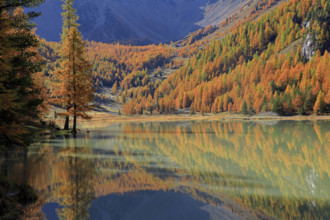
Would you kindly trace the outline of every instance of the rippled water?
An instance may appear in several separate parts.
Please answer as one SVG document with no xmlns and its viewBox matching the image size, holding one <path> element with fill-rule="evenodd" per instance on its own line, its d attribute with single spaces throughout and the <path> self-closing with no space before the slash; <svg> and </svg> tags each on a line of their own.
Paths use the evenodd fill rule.
<svg viewBox="0 0 330 220">
<path fill-rule="evenodd" d="M 118 124 L 80 134 L 76 137 L 71 136 L 46 139 L 36 143 L 25 153 L 2 157 L 0 163 L 4 174 L 18 182 L 27 182 L 36 189 L 39 195 L 39 201 L 26 209 L 25 217 L 44 217 L 51 219 L 222 219 L 330 219 L 330 123 L 326 121 L 232 121 L 204 122 L 134 123 Z"/>
</svg>

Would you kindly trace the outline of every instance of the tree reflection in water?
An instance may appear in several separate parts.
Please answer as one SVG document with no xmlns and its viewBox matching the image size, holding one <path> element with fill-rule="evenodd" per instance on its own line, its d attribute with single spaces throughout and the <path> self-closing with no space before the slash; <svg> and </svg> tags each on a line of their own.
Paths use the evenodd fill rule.
<svg viewBox="0 0 330 220">
<path fill-rule="evenodd" d="M 66 147 L 63 148 L 61 154 L 57 155 L 59 160 L 63 161 L 63 168 L 66 172 L 63 173 L 63 182 L 55 188 L 53 193 L 54 199 L 63 207 L 56 211 L 61 219 L 89 219 L 89 212 L 88 210 L 95 195 L 94 187 L 95 175 L 95 161 L 90 156 L 93 152 L 88 138 L 83 146 L 78 143 L 76 138 L 70 138 L 66 137 L 64 140 Z"/>
<path fill-rule="evenodd" d="M 31 213 L 39 213 L 43 205 L 50 202 L 58 202 L 61 206 L 57 214 L 64 219 L 83 219 L 88 218 L 92 200 L 97 201 L 100 197 L 108 195 L 122 195 L 132 192 L 155 191 L 185 193 L 203 202 L 215 205 L 221 205 L 237 215 L 247 218 L 271 218 L 290 219 L 295 218 L 330 219 L 329 197 L 330 193 L 329 179 L 330 167 L 329 161 L 330 155 L 330 125 L 325 121 L 303 121 L 299 122 L 285 121 L 274 122 L 270 121 L 250 122 L 252 121 L 159 123 L 130 123 L 119 125 L 113 125 L 103 129 L 91 131 L 88 135 L 81 135 L 76 138 L 68 137 L 57 139 L 47 139 L 31 147 L 27 159 L 27 180 L 40 194 L 40 205 L 31 209 Z M 19 175 L 23 170 L 23 158 L 18 158 L 10 173 Z"/>
</svg>

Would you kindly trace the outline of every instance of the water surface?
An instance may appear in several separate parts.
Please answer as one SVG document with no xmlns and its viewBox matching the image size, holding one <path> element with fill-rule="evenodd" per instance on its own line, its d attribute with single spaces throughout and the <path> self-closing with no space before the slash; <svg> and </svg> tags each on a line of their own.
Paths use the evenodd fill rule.
<svg viewBox="0 0 330 220">
<path fill-rule="evenodd" d="M 50 219 L 242 219 L 330 219 L 330 142 L 330 123 L 326 121 L 244 121 L 193 122 L 167 122 L 129 123 L 112 125 L 105 128 L 83 132 L 76 137 L 71 136 L 43 139 L 31 146 L 27 152 L 4 157 L 0 161 L 3 174 L 18 182 L 27 182 L 36 189 L 39 195 L 39 201 L 26 209 L 25 217 L 45 216 Z"/>
</svg>

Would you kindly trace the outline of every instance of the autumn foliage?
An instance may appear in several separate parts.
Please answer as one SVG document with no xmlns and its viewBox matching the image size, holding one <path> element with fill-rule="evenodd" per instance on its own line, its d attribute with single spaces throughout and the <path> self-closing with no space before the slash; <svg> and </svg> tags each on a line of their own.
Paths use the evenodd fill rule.
<svg viewBox="0 0 330 220">
<path fill-rule="evenodd" d="M 130 102 L 124 105 L 123 113 L 133 114 L 141 111 L 146 102 L 146 98 L 150 93 L 153 98 L 154 108 L 160 113 L 173 111 L 175 109 L 190 107 L 191 112 L 198 112 L 202 114 L 208 112 L 216 113 L 221 112 L 241 112 L 243 108 L 245 113 L 257 113 L 265 111 L 273 111 L 282 114 L 292 114 L 329 113 L 330 98 L 329 79 L 330 75 L 328 69 L 330 58 L 328 51 L 329 24 L 315 15 L 330 11 L 329 6 L 325 1 L 313 1 L 307 0 L 303 1 L 291 0 L 268 14 L 261 16 L 258 20 L 240 25 L 220 41 L 214 41 L 186 62 L 184 66 L 155 88 L 151 85 L 139 89 L 138 94 L 142 89 L 144 96 L 134 96 Z M 310 32 L 315 32 L 316 40 L 319 45 L 323 45 L 311 60 L 306 60 L 301 53 L 302 49 L 300 45 L 286 53 L 281 52 L 298 39 L 302 39 Z M 313 28 L 305 29 L 303 23 L 307 18 L 313 24 Z"/>
<path fill-rule="evenodd" d="M 86 113 L 92 109 L 91 101 L 92 102 L 94 98 L 93 96 L 94 90 L 93 88 L 94 84 L 91 73 L 91 66 L 87 60 L 85 44 L 77 27 L 80 25 L 75 22 L 78 18 L 75 14 L 75 10 L 73 7 L 73 0 L 65 0 L 63 7 L 65 11 L 63 14 L 64 20 L 63 33 L 62 37 L 61 48 L 59 64 L 52 73 L 52 79 L 53 85 L 52 92 L 53 102 L 58 105 L 60 105 L 65 108 L 65 112 L 59 114 L 66 116 L 65 129 L 69 129 L 69 116 L 73 116 L 73 132 L 77 132 L 77 118 L 80 117 L 87 119 L 91 118 Z"/>
</svg>

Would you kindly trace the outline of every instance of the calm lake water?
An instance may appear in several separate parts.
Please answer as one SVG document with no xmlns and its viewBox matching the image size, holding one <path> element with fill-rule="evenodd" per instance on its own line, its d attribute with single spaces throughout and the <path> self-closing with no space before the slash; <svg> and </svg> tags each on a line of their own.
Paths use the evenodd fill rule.
<svg viewBox="0 0 330 220">
<path fill-rule="evenodd" d="M 18 182 L 27 182 L 38 192 L 39 200 L 36 204 L 27 207 L 25 214 L 27 218 L 44 216 L 49 219 L 190 219 L 330 219 L 330 121 L 239 121 L 195 122 L 158 122 L 118 124 L 82 133 L 75 138 L 71 136 L 45 139 L 32 145 L 27 152 L 0 158 L 1 171 L 10 178 Z"/>
</svg>

